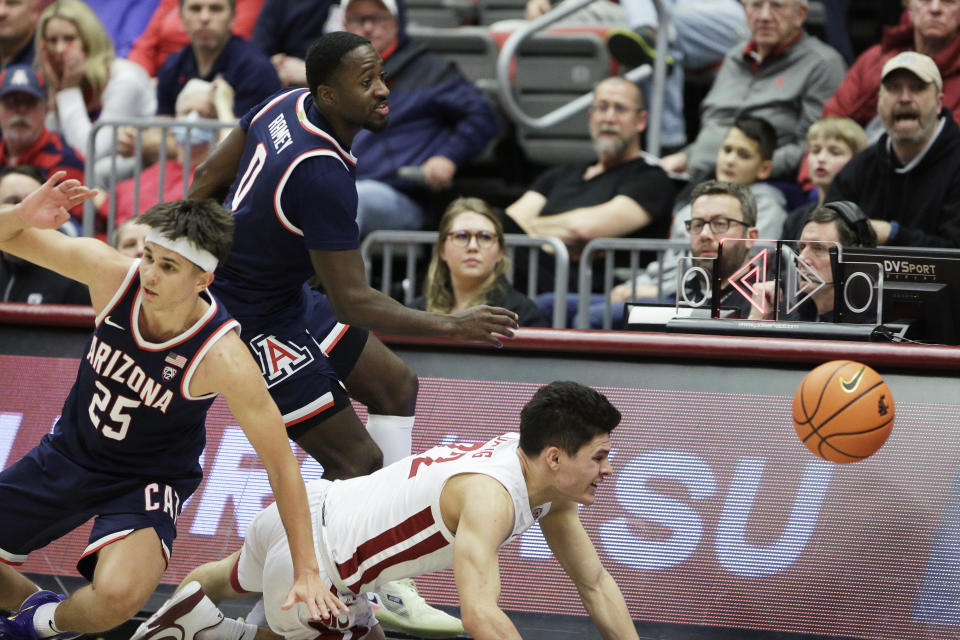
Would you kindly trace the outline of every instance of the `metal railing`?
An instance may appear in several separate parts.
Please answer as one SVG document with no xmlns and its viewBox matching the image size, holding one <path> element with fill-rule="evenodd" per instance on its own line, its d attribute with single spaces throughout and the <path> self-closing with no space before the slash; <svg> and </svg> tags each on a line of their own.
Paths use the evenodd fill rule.
<svg viewBox="0 0 960 640">
<path fill-rule="evenodd" d="M 420 279 L 416 271 L 417 259 L 425 251 L 432 251 L 437 241 L 437 231 L 394 231 L 382 230 L 370 233 L 361 244 L 361 253 L 368 269 L 367 276 L 371 280 L 372 251 L 375 246 L 382 246 L 381 291 L 389 295 L 394 284 L 393 275 L 394 250 L 400 245 L 405 252 L 404 303 L 409 305 L 416 296 L 416 289 Z M 554 291 L 556 295 L 553 311 L 553 327 L 565 328 L 569 275 L 569 254 L 562 241 L 553 237 L 531 237 L 519 234 L 505 234 L 505 252 L 513 264 L 517 248 L 525 247 L 528 253 L 530 267 L 527 274 L 526 295 L 532 299 L 537 295 L 539 253 L 545 245 L 552 248 L 555 263 L 554 280 Z M 512 265 L 507 277 L 512 283 L 514 274 Z"/>
<path fill-rule="evenodd" d="M 110 196 L 107 215 L 107 226 L 108 240 L 112 242 L 116 218 L 116 186 L 119 181 L 118 168 L 120 156 L 117 151 L 117 130 L 121 127 L 133 127 L 136 131 L 133 158 L 138 159 L 134 164 L 134 201 L 133 208 L 134 216 L 139 211 L 141 194 L 140 179 L 143 172 L 149 165 L 143 166 L 143 133 L 149 129 L 161 129 L 161 140 L 166 140 L 172 127 L 186 127 L 187 137 L 183 166 L 186 172 L 190 172 L 192 148 L 189 143 L 192 131 L 198 129 L 217 129 L 232 128 L 236 124 L 214 120 L 203 119 L 189 120 L 179 120 L 168 118 L 118 118 L 94 123 L 87 143 L 85 169 L 85 184 L 95 185 L 95 168 L 99 159 L 95 157 L 94 145 L 97 134 L 101 129 L 113 128 L 113 144 L 107 156 L 110 160 L 109 181 L 110 187 L 106 190 Z M 166 182 L 166 164 L 168 156 L 166 144 L 159 144 L 157 163 L 159 167 L 158 201 L 162 201 Z M 86 236 L 93 236 L 96 216 L 96 211 L 92 201 L 87 201 L 84 205 L 82 234 Z M 190 181 L 184 180 L 184 198 Z"/>
<path fill-rule="evenodd" d="M 603 251 L 603 293 L 605 304 L 603 319 L 603 328 L 608 329 L 612 327 L 611 306 L 609 294 L 613 286 L 615 274 L 618 270 L 615 264 L 616 251 L 629 251 L 629 266 L 620 270 L 620 276 L 627 282 L 633 282 L 641 272 L 640 259 L 640 252 L 657 251 L 657 260 L 661 266 L 657 274 L 657 288 L 660 293 L 663 289 L 663 263 L 666 252 L 670 250 L 684 251 L 689 249 L 689 240 L 678 240 L 611 238 L 596 238 L 587 243 L 580 257 L 578 276 L 578 310 L 576 324 L 578 329 L 589 328 L 589 312 L 591 303 L 594 263 L 594 255 Z M 658 293 L 657 302 L 663 302 L 662 294 Z"/>
<path fill-rule="evenodd" d="M 549 11 L 519 28 L 506 39 L 497 59 L 497 86 L 501 102 L 511 119 L 532 129 L 540 130 L 549 128 L 570 117 L 584 111 L 592 103 L 592 92 L 587 93 L 556 109 L 538 117 L 533 117 L 524 112 L 514 94 L 510 79 L 510 68 L 516 52 L 522 43 L 540 31 L 593 2 L 593 0 L 564 0 Z M 670 17 L 669 8 L 660 0 L 652 0 L 658 14 L 658 26 L 652 88 L 649 98 L 649 125 L 647 129 L 647 150 L 655 156 L 660 156 L 660 139 L 664 100 L 664 87 L 667 69 L 668 28 Z M 631 81 L 638 82 L 647 78 L 652 73 L 649 65 L 642 65 L 626 72 L 625 77 Z"/>
</svg>

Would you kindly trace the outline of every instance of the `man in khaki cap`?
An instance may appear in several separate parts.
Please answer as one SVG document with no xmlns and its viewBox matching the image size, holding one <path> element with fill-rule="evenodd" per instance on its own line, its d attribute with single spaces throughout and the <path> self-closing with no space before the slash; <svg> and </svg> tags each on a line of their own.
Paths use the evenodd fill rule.
<svg viewBox="0 0 960 640">
<path fill-rule="evenodd" d="M 960 131 L 950 110 L 942 106 L 942 78 L 934 61 L 924 54 L 908 51 L 891 58 L 882 69 L 878 100 L 878 114 L 886 131 L 877 142 L 855 156 L 838 174 L 828 192 L 827 201 L 850 200 L 857 202 L 868 216 L 881 244 L 908 246 L 960 247 Z"/>
</svg>

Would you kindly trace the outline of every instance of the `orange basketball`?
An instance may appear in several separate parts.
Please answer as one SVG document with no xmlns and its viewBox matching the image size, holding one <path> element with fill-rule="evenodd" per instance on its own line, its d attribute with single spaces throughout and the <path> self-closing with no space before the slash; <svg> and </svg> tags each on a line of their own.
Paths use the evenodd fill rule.
<svg viewBox="0 0 960 640">
<path fill-rule="evenodd" d="M 793 418 L 795 429 L 802 442 L 815 454 L 827 460 L 838 463 L 855 462 L 866 458 L 876 452 L 887 440 L 894 422 L 894 400 L 888 386 L 873 369 L 860 363 L 847 360 L 837 360 L 822 364 L 808 373 L 796 390 L 793 401 Z"/>
</svg>

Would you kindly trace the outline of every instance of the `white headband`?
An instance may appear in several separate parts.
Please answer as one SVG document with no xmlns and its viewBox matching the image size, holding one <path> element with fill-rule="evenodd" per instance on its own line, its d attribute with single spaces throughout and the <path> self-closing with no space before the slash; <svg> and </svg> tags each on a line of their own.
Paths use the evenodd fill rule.
<svg viewBox="0 0 960 640">
<path fill-rule="evenodd" d="M 151 242 L 179 254 L 205 271 L 214 272 L 218 264 L 217 258 L 210 252 L 198 246 L 184 235 L 174 240 L 164 236 L 156 228 L 151 228 L 144 242 Z"/>
</svg>

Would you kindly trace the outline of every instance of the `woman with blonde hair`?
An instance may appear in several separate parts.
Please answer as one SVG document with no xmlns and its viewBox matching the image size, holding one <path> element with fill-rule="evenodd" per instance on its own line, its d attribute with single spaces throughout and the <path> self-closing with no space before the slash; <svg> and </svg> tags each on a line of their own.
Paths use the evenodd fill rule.
<svg viewBox="0 0 960 640">
<path fill-rule="evenodd" d="M 504 251 L 503 227 L 499 217 L 487 203 L 478 198 L 461 198 L 451 202 L 440 220 L 438 239 L 424 285 L 425 295 L 412 302 L 412 307 L 440 313 L 452 313 L 483 304 L 507 308 L 517 313 L 519 326 L 550 326 L 534 302 L 514 288 L 505 277 L 511 263 Z"/>
<path fill-rule="evenodd" d="M 82 0 L 56 0 L 41 13 L 36 30 L 36 66 L 46 80 L 51 108 L 46 128 L 62 133 L 68 143 L 88 156 L 86 161 L 97 163 L 96 174 L 101 174 L 103 169 L 109 170 L 109 162 L 113 149 L 113 127 L 101 128 L 96 135 L 93 156 L 89 157 L 88 140 L 94 123 L 100 120 L 135 117 L 152 117 L 156 110 L 156 96 L 149 77 L 139 65 L 115 56 L 113 43 L 95 13 Z M 124 174 L 132 173 L 132 160 L 117 157 Z"/>
</svg>

